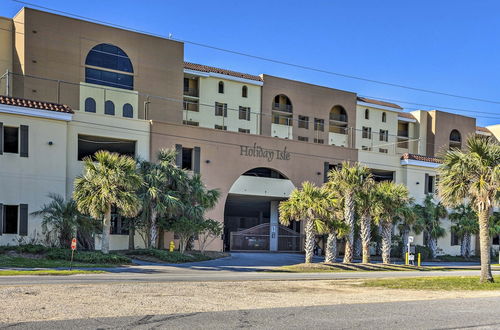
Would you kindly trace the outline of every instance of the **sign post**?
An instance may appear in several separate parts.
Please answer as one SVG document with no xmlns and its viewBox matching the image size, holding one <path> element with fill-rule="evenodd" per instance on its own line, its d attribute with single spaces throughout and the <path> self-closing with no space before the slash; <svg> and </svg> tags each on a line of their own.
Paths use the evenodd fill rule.
<svg viewBox="0 0 500 330">
<path fill-rule="evenodd" d="M 411 264 L 414 265 L 414 255 L 411 254 L 411 243 L 413 243 L 414 239 L 413 235 L 408 237 L 407 252 L 407 256 L 406 261 L 407 265 L 409 265 L 411 260 Z"/>
<path fill-rule="evenodd" d="M 76 238 L 73 238 L 71 244 L 71 251 L 72 249 L 71 257 L 70 266 L 70 270 L 72 270 L 72 264 L 74 255 L 74 251 L 75 251 L 77 246 L 77 242 Z"/>
</svg>

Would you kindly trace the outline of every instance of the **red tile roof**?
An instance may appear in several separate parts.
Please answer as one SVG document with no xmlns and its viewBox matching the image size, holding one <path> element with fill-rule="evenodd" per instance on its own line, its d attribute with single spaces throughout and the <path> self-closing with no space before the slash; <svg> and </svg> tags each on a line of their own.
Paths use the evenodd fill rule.
<svg viewBox="0 0 500 330">
<path fill-rule="evenodd" d="M 8 105 L 13 106 L 25 107 L 35 109 L 51 111 L 74 114 L 73 110 L 69 106 L 55 103 L 38 101 L 19 98 L 4 96 L 0 95 L 0 104 Z"/>
<path fill-rule="evenodd" d="M 482 127 L 476 126 L 476 131 L 479 131 L 487 133 L 491 133 L 491 132 L 488 128 L 484 127 Z"/>
<path fill-rule="evenodd" d="M 442 160 L 439 158 L 435 157 L 431 157 L 422 155 L 407 153 L 406 153 L 401 156 L 401 160 L 416 160 L 426 162 L 438 163 L 442 163 Z"/>
<path fill-rule="evenodd" d="M 184 68 L 187 69 L 204 72 L 208 72 L 222 74 L 246 79 L 258 81 L 262 81 L 262 78 L 260 76 L 243 73 L 224 69 L 209 66 L 198 64 L 188 62 L 184 62 Z"/>
<path fill-rule="evenodd" d="M 402 112 L 397 114 L 399 115 L 397 116 L 410 119 L 417 119 L 410 113 L 406 113 Z"/>
<path fill-rule="evenodd" d="M 384 106 L 393 108 L 402 109 L 403 109 L 402 107 L 396 104 L 382 101 L 368 98 L 358 96 L 357 99 L 358 101 L 368 103 Z"/>
</svg>

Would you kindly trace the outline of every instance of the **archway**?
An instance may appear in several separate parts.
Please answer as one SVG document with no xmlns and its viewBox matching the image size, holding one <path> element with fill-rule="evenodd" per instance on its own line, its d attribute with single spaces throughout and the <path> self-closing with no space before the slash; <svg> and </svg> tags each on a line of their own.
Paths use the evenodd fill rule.
<svg viewBox="0 0 500 330">
<path fill-rule="evenodd" d="M 224 250 L 229 251 L 300 251 L 302 247 L 299 223 L 294 222 L 288 228 L 278 224 L 278 206 L 280 201 L 287 199 L 294 187 L 293 183 L 281 172 L 267 167 L 258 167 L 245 172 L 236 180 L 230 189 L 226 200 L 224 212 Z"/>
</svg>

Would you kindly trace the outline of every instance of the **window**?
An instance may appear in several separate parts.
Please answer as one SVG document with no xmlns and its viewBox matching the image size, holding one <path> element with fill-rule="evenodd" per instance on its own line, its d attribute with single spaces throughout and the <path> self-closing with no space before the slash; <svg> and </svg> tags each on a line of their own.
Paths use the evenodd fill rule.
<svg viewBox="0 0 500 330">
<path fill-rule="evenodd" d="M 388 149 L 386 148 L 379 148 L 379 152 L 382 153 L 388 153 Z"/>
<path fill-rule="evenodd" d="M 85 101 L 84 111 L 87 112 L 95 113 L 96 111 L 96 101 L 92 98 L 88 97 L 90 98 L 86 98 Z"/>
<path fill-rule="evenodd" d="M 92 157 L 96 152 L 100 150 L 104 150 L 132 157 L 135 157 L 135 147 L 136 141 L 116 139 L 114 138 L 103 137 L 84 135 L 78 135 L 78 160 L 82 160 L 86 157 Z"/>
<path fill-rule="evenodd" d="M 449 140 L 450 140 L 449 144 L 449 148 L 452 149 L 461 149 L 461 135 L 459 131 L 455 129 L 451 131 Z"/>
<path fill-rule="evenodd" d="M 224 92 L 224 82 L 220 81 L 218 84 L 218 93 L 219 93 L 223 94 Z"/>
<path fill-rule="evenodd" d="M 309 127 L 309 118 L 310 117 L 306 116 L 299 115 L 298 118 L 298 127 L 301 128 L 308 129 Z"/>
<path fill-rule="evenodd" d="M 387 142 L 388 140 L 388 130 L 383 130 L 381 129 L 379 133 L 379 139 L 380 141 L 384 141 Z"/>
<path fill-rule="evenodd" d="M 191 148 L 187 148 L 183 147 L 182 150 L 182 168 L 188 170 L 192 170 L 193 168 L 193 149 Z"/>
<path fill-rule="evenodd" d="M 435 192 L 435 176 L 430 176 L 432 175 L 425 174 L 425 184 L 424 191 L 426 194 Z"/>
<path fill-rule="evenodd" d="M 99 44 L 90 50 L 86 58 L 85 65 L 90 67 L 85 67 L 86 77 L 86 82 L 100 85 L 133 90 L 133 66 L 128 56 L 123 50 L 116 46 L 108 44 Z"/>
<path fill-rule="evenodd" d="M 386 120 L 386 114 L 384 111 L 382 114 L 382 122 L 384 122 L 385 124 Z"/>
<path fill-rule="evenodd" d="M 324 144 L 324 139 L 322 139 L 314 138 L 314 143 L 320 144 Z"/>
<path fill-rule="evenodd" d="M 450 231 L 450 236 L 451 240 L 450 245 L 453 246 L 459 245 L 461 244 L 460 240 L 461 242 L 460 238 L 452 228 Z"/>
<path fill-rule="evenodd" d="M 250 121 L 250 114 L 251 112 L 249 107 L 244 107 L 240 106 L 239 109 L 239 119 L 244 120 Z"/>
<path fill-rule="evenodd" d="M 4 135 L 3 138 L 3 152 L 8 153 L 19 153 L 19 128 L 17 127 L 4 127 L 3 130 Z"/>
<path fill-rule="evenodd" d="M 117 213 L 117 211 L 115 207 L 113 207 L 111 213 L 111 223 L 110 234 L 115 235 L 127 235 L 129 234 L 128 225 L 128 219 L 124 217 Z"/>
<path fill-rule="evenodd" d="M 500 245 L 500 235 L 495 235 L 497 236 L 493 237 L 492 245 Z"/>
<path fill-rule="evenodd" d="M 223 130 L 227 130 L 227 126 L 223 125 L 225 126 L 219 125 L 215 125 L 214 128 L 216 129 Z"/>
<path fill-rule="evenodd" d="M 365 111 L 364 116 L 367 121 L 369 118 L 369 109 L 365 109 Z"/>
<path fill-rule="evenodd" d="M 183 123 L 185 125 L 195 126 L 199 126 L 199 122 L 194 121 L 184 120 Z"/>
<path fill-rule="evenodd" d="M 223 103 L 221 103 L 215 102 L 215 116 L 220 116 L 227 117 L 227 104 Z"/>
<path fill-rule="evenodd" d="M 247 98 L 248 96 L 248 88 L 247 86 L 243 86 L 242 89 L 242 97 Z"/>
<path fill-rule="evenodd" d="M 275 96 L 272 105 L 272 109 L 275 110 L 292 113 L 293 109 L 293 107 L 291 101 L 286 95 L 282 94 Z"/>
<path fill-rule="evenodd" d="M 186 99 L 184 99 L 183 102 L 183 110 L 190 111 L 199 112 L 199 107 L 198 100 Z"/>
<path fill-rule="evenodd" d="M 109 100 L 105 102 L 105 114 L 108 115 L 115 115 L 115 106 L 113 102 Z"/>
<path fill-rule="evenodd" d="M 123 105 L 123 117 L 128 118 L 133 118 L 133 106 L 131 104 L 127 103 Z"/>
<path fill-rule="evenodd" d="M 314 130 L 317 131 L 324 131 L 324 119 L 322 119 L 314 118 Z"/>
<path fill-rule="evenodd" d="M 5 220 L 3 228 L 3 233 L 6 234 L 17 234 L 18 232 L 18 205 L 4 205 L 4 209 L 5 215 L 4 213 Z"/>
<path fill-rule="evenodd" d="M 371 139 L 371 127 L 362 127 L 362 138 Z"/>
<path fill-rule="evenodd" d="M 371 151 L 371 147 L 363 146 L 362 145 L 362 150 L 367 151 Z"/>
<path fill-rule="evenodd" d="M 300 136 L 298 136 L 298 141 L 308 142 L 309 141 L 308 137 Z"/>
<path fill-rule="evenodd" d="M 240 128 L 239 127 L 238 132 L 243 133 L 249 134 L 250 133 L 250 129 L 246 129 Z"/>
</svg>

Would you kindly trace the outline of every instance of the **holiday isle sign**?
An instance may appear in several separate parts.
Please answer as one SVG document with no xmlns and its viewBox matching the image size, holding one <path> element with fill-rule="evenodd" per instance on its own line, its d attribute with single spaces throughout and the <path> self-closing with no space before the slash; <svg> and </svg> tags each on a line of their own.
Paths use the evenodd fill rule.
<svg viewBox="0 0 500 330">
<path fill-rule="evenodd" d="M 257 158 L 263 158 L 270 162 L 274 160 L 290 160 L 290 154 L 285 146 L 283 150 L 273 149 L 267 149 L 260 146 L 255 143 L 252 145 L 254 146 L 240 145 L 240 156 L 252 157 Z"/>
</svg>

